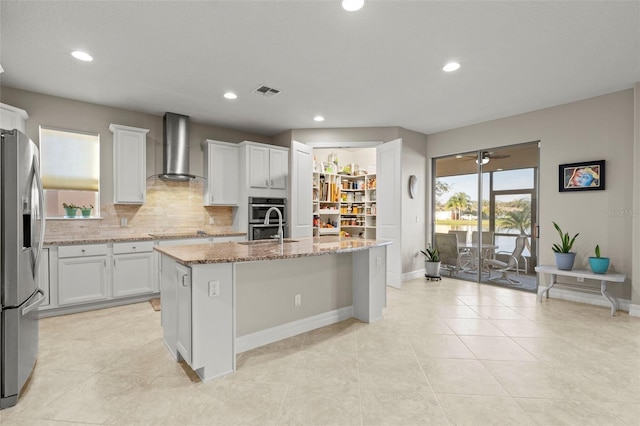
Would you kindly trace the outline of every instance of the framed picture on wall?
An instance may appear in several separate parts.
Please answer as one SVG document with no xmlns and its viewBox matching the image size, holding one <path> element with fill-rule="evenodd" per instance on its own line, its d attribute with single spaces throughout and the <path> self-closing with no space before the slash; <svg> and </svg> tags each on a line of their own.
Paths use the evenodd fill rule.
<svg viewBox="0 0 640 426">
<path fill-rule="evenodd" d="M 566 164 L 559 164 L 559 192 L 576 191 L 605 190 L 605 160 L 592 161 Z"/>
</svg>

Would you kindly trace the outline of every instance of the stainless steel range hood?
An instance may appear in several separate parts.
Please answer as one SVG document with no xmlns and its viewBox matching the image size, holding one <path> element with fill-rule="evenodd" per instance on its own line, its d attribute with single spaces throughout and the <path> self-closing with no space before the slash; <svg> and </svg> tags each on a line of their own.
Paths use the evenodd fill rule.
<svg viewBox="0 0 640 426">
<path fill-rule="evenodd" d="M 163 172 L 159 177 L 163 180 L 183 181 L 196 178 L 196 176 L 189 173 L 189 117 L 184 115 L 168 112 L 164 114 L 163 123 L 163 132 L 164 136 L 163 145 Z"/>
</svg>

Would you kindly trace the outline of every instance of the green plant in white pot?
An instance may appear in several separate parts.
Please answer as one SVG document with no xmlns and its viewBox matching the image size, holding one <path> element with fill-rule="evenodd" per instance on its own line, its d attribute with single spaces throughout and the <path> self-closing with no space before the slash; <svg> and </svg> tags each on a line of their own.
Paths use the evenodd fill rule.
<svg viewBox="0 0 640 426">
<path fill-rule="evenodd" d="M 426 276 L 433 277 L 439 277 L 440 273 L 440 266 L 441 262 L 437 248 L 433 248 L 429 245 L 425 250 L 421 250 L 421 254 L 425 255 L 425 272 Z"/>
<path fill-rule="evenodd" d="M 555 255 L 557 268 L 561 270 L 571 270 L 573 267 L 576 253 L 571 251 L 576 238 L 580 234 L 578 233 L 571 238 L 568 233 L 563 232 L 557 223 L 553 222 L 553 224 L 559 235 L 561 240 L 560 244 L 557 243 L 553 244 L 552 249 Z"/>
<path fill-rule="evenodd" d="M 602 257 L 601 254 L 599 245 L 596 245 L 595 250 L 595 257 L 589 257 L 589 263 L 591 270 L 595 273 L 602 274 L 606 273 L 609 267 L 610 262 L 610 258 L 606 257 Z"/>
</svg>

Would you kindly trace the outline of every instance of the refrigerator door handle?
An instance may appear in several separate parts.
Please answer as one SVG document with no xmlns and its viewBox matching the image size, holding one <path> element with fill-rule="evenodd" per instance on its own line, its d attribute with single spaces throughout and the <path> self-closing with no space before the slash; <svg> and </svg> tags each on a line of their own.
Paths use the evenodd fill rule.
<svg viewBox="0 0 640 426">
<path fill-rule="evenodd" d="M 36 154 L 34 157 L 33 165 L 34 171 L 34 177 L 36 181 L 38 189 L 39 205 L 39 209 L 38 213 L 40 220 L 40 229 L 38 245 L 36 257 L 34 264 L 34 275 L 38 270 L 42 255 L 43 250 L 45 227 L 45 217 L 44 198 L 42 182 L 39 169 L 39 162 Z"/>
<path fill-rule="evenodd" d="M 38 294 L 42 296 L 34 302 L 25 306 L 22 310 L 22 315 L 25 316 L 40 305 L 45 299 L 46 297 L 44 292 L 40 289 L 38 289 L 36 293 L 33 295 Z"/>
</svg>

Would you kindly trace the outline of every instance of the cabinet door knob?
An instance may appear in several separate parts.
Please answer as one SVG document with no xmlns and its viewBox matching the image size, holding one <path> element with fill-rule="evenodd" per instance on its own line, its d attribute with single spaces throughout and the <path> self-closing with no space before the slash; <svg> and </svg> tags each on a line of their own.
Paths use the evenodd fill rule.
<svg viewBox="0 0 640 426">
<path fill-rule="evenodd" d="M 81 252 L 84 253 L 85 253 L 85 249 L 81 249 Z"/>
<path fill-rule="evenodd" d="M 265 186 L 269 186 L 269 182 L 268 179 L 265 179 Z"/>
<path fill-rule="evenodd" d="M 136 250 L 136 246 L 131 247 L 134 249 L 132 250 Z"/>
</svg>

